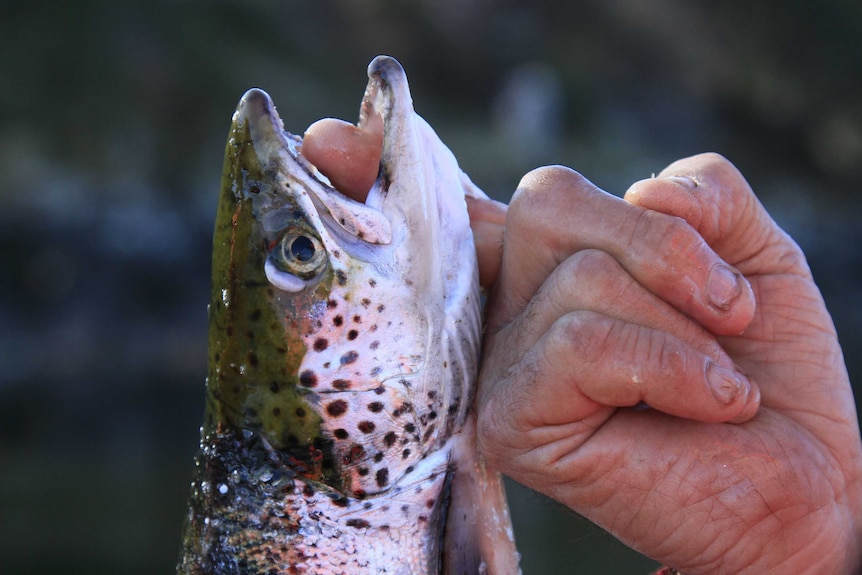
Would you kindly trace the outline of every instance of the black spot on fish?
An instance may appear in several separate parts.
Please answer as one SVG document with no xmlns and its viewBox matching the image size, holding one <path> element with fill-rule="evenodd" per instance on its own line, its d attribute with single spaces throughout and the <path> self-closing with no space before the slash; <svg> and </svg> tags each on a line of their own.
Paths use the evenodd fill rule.
<svg viewBox="0 0 862 575">
<path fill-rule="evenodd" d="M 257 185 L 253 185 L 249 187 L 249 192 L 256 195 L 260 193 L 260 189 Z"/>
<path fill-rule="evenodd" d="M 358 474 L 361 476 L 367 476 L 369 472 L 369 469 L 366 467 L 360 467 L 358 470 Z"/>
<path fill-rule="evenodd" d="M 319 338 L 314 341 L 313 348 L 316 352 L 321 352 L 327 349 L 328 345 L 328 341 L 324 338 Z"/>
<path fill-rule="evenodd" d="M 382 461 L 384 457 L 384 453 L 382 452 L 377 452 L 374 457 L 374 461 L 378 463 Z"/>
<path fill-rule="evenodd" d="M 356 323 L 361 323 L 361 316 L 357 314 L 353 316 L 353 321 Z"/>
<path fill-rule="evenodd" d="M 216 362 L 219 362 L 221 358 L 221 357 L 220 353 L 215 353 L 214 358 Z"/>
<path fill-rule="evenodd" d="M 306 416 L 306 412 L 304 408 L 300 407 L 297 407 L 295 411 L 296 416 L 300 418 L 304 418 Z"/>
<path fill-rule="evenodd" d="M 361 421 L 357 426 L 359 430 L 363 433 L 368 434 L 373 432 L 376 426 L 373 422 L 365 420 L 367 421 Z"/>
<path fill-rule="evenodd" d="M 370 349 L 375 350 L 379 347 L 380 342 L 376 340 L 369 345 L 369 347 Z"/>
<path fill-rule="evenodd" d="M 389 431 L 384 437 L 384 444 L 388 447 L 392 447 L 392 446 L 397 440 L 397 436 L 395 432 Z"/>
<path fill-rule="evenodd" d="M 364 519 L 352 518 L 346 521 L 346 526 L 357 528 L 370 528 L 370 523 Z"/>
<path fill-rule="evenodd" d="M 335 417 L 341 416 L 348 410 L 348 406 L 346 401 L 340 399 L 332 402 L 327 405 L 326 410 L 329 415 Z"/>
<path fill-rule="evenodd" d="M 375 401 L 368 404 L 368 408 L 371 412 L 378 413 L 383 410 L 384 407 L 382 403 L 380 402 Z"/>
<path fill-rule="evenodd" d="M 370 376 L 375 377 L 379 375 L 381 373 L 382 369 L 380 366 L 376 366 L 378 367 L 373 368 L 370 373 Z"/>
<path fill-rule="evenodd" d="M 358 357 L 358 351 L 350 351 L 341 356 L 340 361 L 341 365 L 346 365 L 352 363 L 356 361 Z"/>
<path fill-rule="evenodd" d="M 341 379 L 337 379 L 332 382 L 332 387 L 337 390 L 342 391 L 349 389 L 351 387 L 351 383 L 349 380 Z"/>
<path fill-rule="evenodd" d="M 270 383 L 270 389 L 272 393 L 278 393 L 280 388 L 279 389 L 279 384 L 274 381 Z"/>
<path fill-rule="evenodd" d="M 379 312 L 383 312 L 385 308 L 386 307 L 382 304 L 379 304 L 377 307 L 377 311 Z"/>
<path fill-rule="evenodd" d="M 361 489 L 358 489 L 353 492 L 354 497 L 361 500 L 366 498 L 367 494 L 365 490 Z"/>
<path fill-rule="evenodd" d="M 348 340 L 355 340 L 358 335 L 358 334 L 357 330 L 350 330 L 348 333 L 347 338 L 348 336 Z"/>
<path fill-rule="evenodd" d="M 437 415 L 437 412 L 435 411 L 431 411 L 428 415 L 428 419 L 431 420 L 432 420 L 436 419 Z"/>
<path fill-rule="evenodd" d="M 405 425 L 404 430 L 408 433 L 413 433 L 415 430 L 415 426 L 413 423 L 409 423 Z"/>
<path fill-rule="evenodd" d="M 333 430 L 333 435 L 338 439 L 343 440 L 348 438 L 349 437 L 349 433 L 344 429 L 340 428 Z"/>
<path fill-rule="evenodd" d="M 433 508 L 435 503 L 435 499 L 431 498 L 433 499 L 428 499 L 426 502 L 426 507 L 430 509 L 432 509 Z"/>
<path fill-rule="evenodd" d="M 409 449 L 404 449 L 402 452 L 402 459 L 406 459 L 410 456 L 411 452 L 411 450 Z"/>
<path fill-rule="evenodd" d="M 330 309 L 336 308 L 338 304 L 336 300 L 330 299 L 327 302 L 327 307 Z"/>
<path fill-rule="evenodd" d="M 359 444 L 353 444 L 350 449 L 348 453 L 342 458 L 342 462 L 344 465 L 348 465 L 359 459 L 364 456 L 365 450 L 363 446 Z"/>
<path fill-rule="evenodd" d="M 348 507 L 349 505 L 349 500 L 347 497 L 343 496 L 339 496 L 333 499 L 332 498 L 332 503 L 337 506 L 342 507 Z"/>
<path fill-rule="evenodd" d="M 256 309 L 251 312 L 251 313 L 249 317 L 251 321 L 258 321 L 260 318 L 262 313 L 260 309 Z"/>
<path fill-rule="evenodd" d="M 376 473 L 375 479 L 378 486 L 382 488 L 388 484 L 389 480 L 389 473 L 388 468 L 380 468 Z"/>
<path fill-rule="evenodd" d="M 384 386 L 381 385 L 374 389 L 375 394 L 380 395 L 386 392 Z"/>
<path fill-rule="evenodd" d="M 299 376 L 299 381 L 301 385 L 311 388 L 317 386 L 317 376 L 313 371 L 309 370 L 304 370 Z"/>
<path fill-rule="evenodd" d="M 368 298 L 363 298 L 361 301 L 361 305 L 366 308 L 371 304 L 371 300 Z"/>
<path fill-rule="evenodd" d="M 313 497 L 315 493 L 314 489 L 311 485 L 306 483 L 304 486 L 303 490 L 303 494 L 307 497 Z"/>
<path fill-rule="evenodd" d="M 279 407 L 274 407 L 272 410 L 272 412 L 273 416 L 278 417 L 281 415 L 281 411 Z"/>
<path fill-rule="evenodd" d="M 377 283 L 376 280 L 370 278 L 368 282 L 371 287 L 376 287 Z"/>
<path fill-rule="evenodd" d="M 247 358 L 250 366 L 252 367 L 256 367 L 259 365 L 259 361 L 257 355 L 253 352 L 249 352 Z"/>
<path fill-rule="evenodd" d="M 344 271 L 342 270 L 337 270 L 336 273 L 336 278 L 339 285 L 342 286 L 346 285 L 347 281 L 347 277 Z"/>
<path fill-rule="evenodd" d="M 333 324 L 336 326 L 341 326 L 343 323 L 343 316 L 339 315 L 338 315 L 333 318 Z"/>
<path fill-rule="evenodd" d="M 340 251 L 338 250 L 333 250 L 332 255 L 336 258 L 340 258 Z"/>
</svg>

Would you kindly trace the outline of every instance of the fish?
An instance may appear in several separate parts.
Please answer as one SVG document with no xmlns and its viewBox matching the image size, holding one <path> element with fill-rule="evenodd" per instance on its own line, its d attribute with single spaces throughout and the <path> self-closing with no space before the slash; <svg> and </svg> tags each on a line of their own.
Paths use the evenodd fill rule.
<svg viewBox="0 0 862 575">
<path fill-rule="evenodd" d="M 370 119 L 383 120 L 383 146 L 378 176 L 363 203 L 342 193 L 302 155 L 302 137 L 287 132 L 268 93 L 254 87 L 243 96 L 231 121 L 214 230 L 206 401 L 177 574 L 280 574 L 511 575 L 521 572 L 501 475 L 486 465 L 476 447 L 474 402 L 481 341 L 481 305 L 476 256 L 464 197 L 483 196 L 427 122 L 415 113 L 405 71 L 395 58 L 380 55 L 371 62 L 358 125 L 361 129 Z"/>
</svg>

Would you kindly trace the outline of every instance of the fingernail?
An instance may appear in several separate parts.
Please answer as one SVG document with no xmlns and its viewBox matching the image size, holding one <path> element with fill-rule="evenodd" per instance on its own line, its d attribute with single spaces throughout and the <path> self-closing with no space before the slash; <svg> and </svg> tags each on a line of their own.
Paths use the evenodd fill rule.
<svg viewBox="0 0 862 575">
<path fill-rule="evenodd" d="M 667 179 L 683 186 L 684 187 L 691 189 L 697 188 L 698 186 L 697 182 L 691 178 L 684 176 L 668 176 Z"/>
<path fill-rule="evenodd" d="M 746 378 L 739 372 L 728 369 L 711 362 L 707 368 L 706 376 L 712 392 L 717 401 L 724 405 L 729 405 L 740 395 L 747 395 L 750 390 L 750 385 Z"/>
<path fill-rule="evenodd" d="M 710 272 L 707 284 L 707 297 L 714 306 L 723 309 L 727 309 L 732 302 L 738 297 L 741 291 L 738 274 L 723 264 L 717 264 Z"/>
</svg>

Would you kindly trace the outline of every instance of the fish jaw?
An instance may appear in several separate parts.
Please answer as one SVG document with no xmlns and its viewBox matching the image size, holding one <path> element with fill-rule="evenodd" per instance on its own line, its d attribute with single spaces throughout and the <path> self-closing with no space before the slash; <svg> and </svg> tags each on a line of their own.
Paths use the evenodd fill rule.
<svg viewBox="0 0 862 575">
<path fill-rule="evenodd" d="M 180 573 L 228 573 L 243 560 L 248 572 L 287 572 L 328 573 L 323 555 L 342 557 L 348 573 L 434 574 L 442 568 L 439 546 L 443 544 L 450 498 L 476 501 L 459 477 L 484 478 L 483 474 L 459 474 L 456 468 L 478 465 L 469 426 L 481 328 L 475 254 L 463 195 L 477 192 L 432 129 L 414 112 L 404 70 L 391 58 L 379 57 L 369 65 L 369 81 L 360 111 L 360 127 L 373 113 L 383 117 L 384 135 L 380 174 L 363 204 L 336 191 L 301 155 L 301 139 L 286 132 L 268 94 L 255 88 L 244 95 L 234 115 L 227 147 L 214 239 L 207 404 Z M 463 561 L 446 563 L 445 572 L 476 572 L 485 554 L 469 552 Z M 395 554 L 352 552 L 377 538 Z M 472 549 L 467 526 L 454 533 Z"/>
</svg>

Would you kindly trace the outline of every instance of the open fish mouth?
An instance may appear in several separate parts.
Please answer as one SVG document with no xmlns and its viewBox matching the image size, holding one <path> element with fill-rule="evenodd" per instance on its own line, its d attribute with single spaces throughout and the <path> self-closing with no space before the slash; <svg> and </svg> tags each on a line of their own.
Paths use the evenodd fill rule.
<svg viewBox="0 0 862 575">
<path fill-rule="evenodd" d="M 357 126 L 360 131 L 367 129 L 369 123 L 383 121 L 383 142 L 376 179 L 368 191 L 364 202 L 358 201 L 334 187 L 330 179 L 302 154 L 302 138 L 285 130 L 282 122 L 269 95 L 261 89 L 253 88 L 242 97 L 237 113 L 237 121 L 249 124 L 253 143 L 263 164 L 270 162 L 281 167 L 283 173 L 292 174 L 309 193 L 318 211 L 328 216 L 326 221 L 335 224 L 352 237 L 370 244 L 386 245 L 392 241 L 392 223 L 384 214 L 384 203 L 393 177 L 417 159 L 408 151 L 417 147 L 411 98 L 404 70 L 396 60 L 386 57 L 377 57 L 368 68 L 369 83 L 361 104 Z"/>
</svg>

